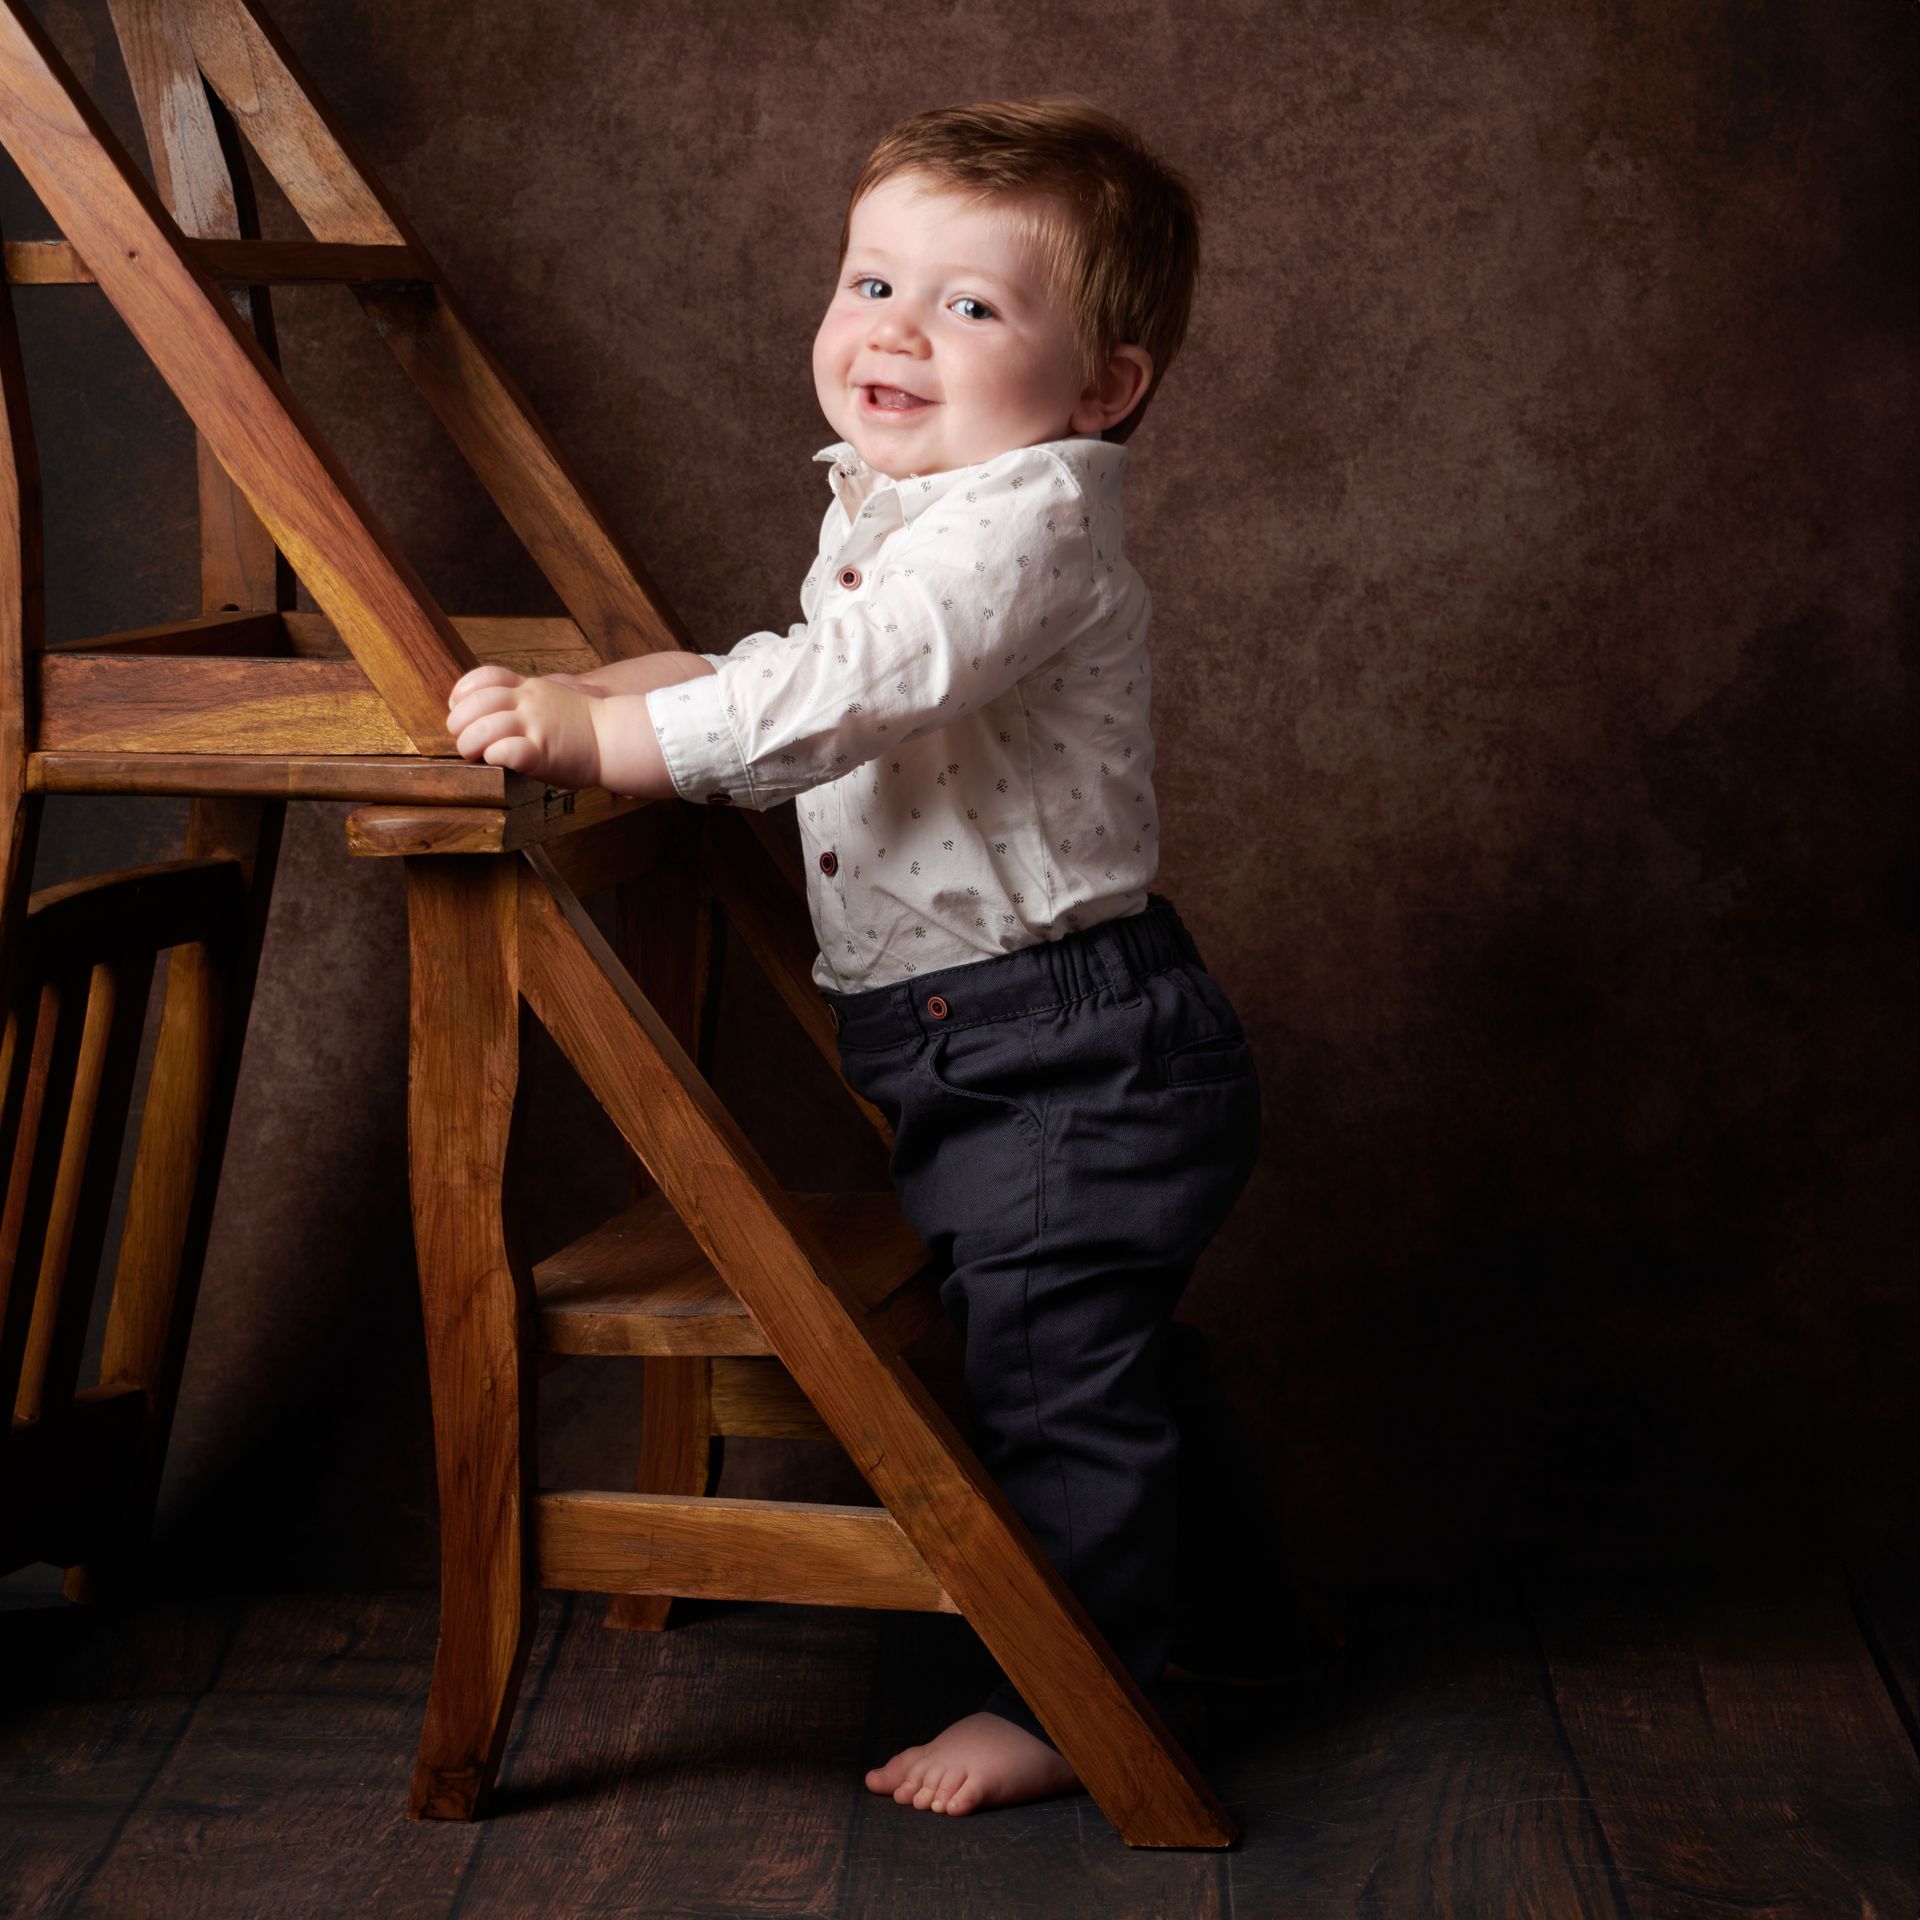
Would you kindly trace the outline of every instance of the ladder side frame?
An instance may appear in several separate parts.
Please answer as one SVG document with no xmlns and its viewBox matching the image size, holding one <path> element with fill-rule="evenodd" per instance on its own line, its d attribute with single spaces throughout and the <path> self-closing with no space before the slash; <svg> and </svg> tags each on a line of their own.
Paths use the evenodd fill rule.
<svg viewBox="0 0 1920 1920">
<path fill-rule="evenodd" d="M 457 676 L 477 663 L 215 281 L 193 260 L 178 228 L 118 143 L 22 0 L 0 0 L 0 136 L 53 219 L 86 260 L 100 286 L 355 655 L 417 752 L 428 757 L 458 756 L 445 724 L 448 692 Z"/>
</svg>

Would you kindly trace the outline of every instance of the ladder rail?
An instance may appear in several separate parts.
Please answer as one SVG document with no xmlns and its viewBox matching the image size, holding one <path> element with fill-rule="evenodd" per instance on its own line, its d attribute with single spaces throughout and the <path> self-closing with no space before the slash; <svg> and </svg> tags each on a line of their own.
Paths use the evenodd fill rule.
<svg viewBox="0 0 1920 1920">
<path fill-rule="evenodd" d="M 63 234 L 78 248 L 122 318 L 360 662 L 416 752 L 432 757 L 458 756 L 445 725 L 447 693 L 457 676 L 477 663 L 218 284 L 191 258 L 187 243 L 145 179 L 131 163 L 21 0 L 0 2 L 0 136 Z"/>
</svg>

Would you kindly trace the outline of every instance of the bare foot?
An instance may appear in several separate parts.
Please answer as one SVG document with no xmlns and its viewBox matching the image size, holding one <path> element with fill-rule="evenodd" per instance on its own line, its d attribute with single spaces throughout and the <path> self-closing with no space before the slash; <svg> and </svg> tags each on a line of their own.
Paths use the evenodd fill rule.
<svg viewBox="0 0 1920 1920">
<path fill-rule="evenodd" d="M 917 1809 L 961 1815 L 982 1807 L 1023 1803 L 1075 1791 L 1081 1782 L 1063 1755 L 1016 1724 L 989 1712 L 975 1712 L 953 1723 L 929 1744 L 905 1748 L 865 1775 L 867 1787 Z"/>
</svg>

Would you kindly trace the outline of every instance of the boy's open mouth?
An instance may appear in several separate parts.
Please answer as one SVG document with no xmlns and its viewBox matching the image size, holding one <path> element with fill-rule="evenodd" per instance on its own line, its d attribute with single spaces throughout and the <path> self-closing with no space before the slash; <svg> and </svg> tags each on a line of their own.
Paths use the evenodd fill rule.
<svg viewBox="0 0 1920 1920">
<path fill-rule="evenodd" d="M 877 385 L 868 385 L 861 390 L 869 408 L 879 411 L 902 413 L 914 412 L 930 407 L 933 403 L 900 389 Z"/>
</svg>

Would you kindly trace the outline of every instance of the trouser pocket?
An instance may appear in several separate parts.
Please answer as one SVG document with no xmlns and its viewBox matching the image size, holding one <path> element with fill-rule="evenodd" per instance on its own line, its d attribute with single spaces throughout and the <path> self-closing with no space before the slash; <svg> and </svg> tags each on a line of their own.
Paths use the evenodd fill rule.
<svg viewBox="0 0 1920 1920">
<path fill-rule="evenodd" d="M 1167 1082 L 1173 1087 L 1250 1077 L 1256 1072 L 1251 1047 L 1244 1036 L 1227 1035 L 1191 1040 L 1169 1050 L 1162 1056 Z"/>
<path fill-rule="evenodd" d="M 1007 1089 L 1021 1087 L 1032 1071 L 1032 1057 L 1022 1022 L 1010 1021 L 932 1034 L 920 1057 L 919 1066 L 926 1079 L 946 1097 L 981 1108 L 1000 1109 L 1036 1134 L 1041 1130 L 1039 1121 L 1026 1101 Z"/>
</svg>

